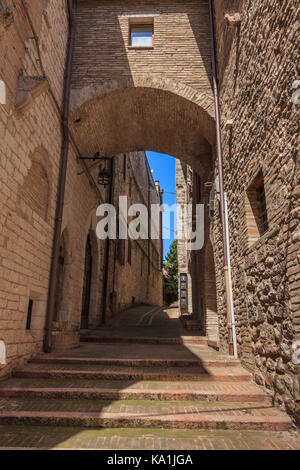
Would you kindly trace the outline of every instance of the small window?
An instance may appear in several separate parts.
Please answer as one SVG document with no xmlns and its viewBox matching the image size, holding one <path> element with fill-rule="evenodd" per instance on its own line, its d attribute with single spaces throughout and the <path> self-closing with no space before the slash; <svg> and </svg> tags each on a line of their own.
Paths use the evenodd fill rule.
<svg viewBox="0 0 300 470">
<path fill-rule="evenodd" d="M 118 239 L 117 250 L 117 256 L 120 264 L 122 267 L 125 263 L 125 239 Z"/>
<path fill-rule="evenodd" d="M 123 157 L 124 158 L 123 163 L 123 180 L 126 181 L 127 165 L 127 157 L 125 153 Z"/>
<path fill-rule="evenodd" d="M 131 265 L 132 261 L 132 248 L 131 241 L 132 240 L 128 239 L 128 264 Z"/>
<path fill-rule="evenodd" d="M 30 330 L 31 328 L 32 312 L 33 304 L 33 300 L 31 299 L 29 299 L 27 315 L 26 328 L 26 330 Z"/>
<path fill-rule="evenodd" d="M 266 202 L 264 182 L 262 171 L 261 170 L 249 187 L 247 191 L 246 198 L 246 215 L 248 234 L 248 242 L 250 246 L 258 240 L 269 228 Z"/>
<path fill-rule="evenodd" d="M 153 45 L 153 24 L 147 24 L 149 25 L 141 24 L 131 24 L 130 27 L 130 46 L 135 47 L 152 47 Z"/>
</svg>

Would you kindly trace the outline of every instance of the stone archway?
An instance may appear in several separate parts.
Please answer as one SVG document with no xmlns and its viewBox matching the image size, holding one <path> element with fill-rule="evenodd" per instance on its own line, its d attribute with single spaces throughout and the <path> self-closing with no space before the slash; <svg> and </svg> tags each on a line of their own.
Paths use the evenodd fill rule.
<svg viewBox="0 0 300 470">
<path fill-rule="evenodd" d="M 80 151 L 83 156 L 90 156 L 98 152 L 103 156 L 109 157 L 123 153 L 141 150 L 150 150 L 174 156 L 182 160 L 200 172 L 201 160 L 210 158 L 215 141 L 214 101 L 211 96 L 180 83 L 170 80 L 139 76 L 132 85 L 132 79 L 125 78 L 89 85 L 80 89 L 73 89 L 71 95 L 71 113 L 69 119 L 70 129 Z"/>
</svg>

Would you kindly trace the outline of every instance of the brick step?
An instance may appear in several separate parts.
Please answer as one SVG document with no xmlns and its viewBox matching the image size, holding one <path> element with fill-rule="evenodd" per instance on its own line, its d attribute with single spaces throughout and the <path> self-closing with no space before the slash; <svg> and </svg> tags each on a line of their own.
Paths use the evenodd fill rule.
<svg viewBox="0 0 300 470">
<path fill-rule="evenodd" d="M 186 399 L 179 401 L 172 401 L 166 400 L 161 402 L 156 400 L 132 399 L 113 399 L 109 397 L 105 399 L 82 399 L 70 400 L 67 398 L 47 398 L 39 397 L 35 398 L 29 397 L 2 397 L 0 401 L 0 411 L 7 412 L 81 412 L 86 412 L 99 413 L 106 412 L 118 414 L 123 412 L 129 415 L 134 414 L 149 416 L 181 414 L 185 415 L 207 413 L 222 414 L 222 416 L 256 416 L 273 417 L 284 416 L 281 412 L 270 403 L 268 404 L 246 401 L 242 403 L 238 402 L 227 402 L 193 401 L 192 403 Z"/>
<path fill-rule="evenodd" d="M 191 450 L 300 450 L 300 438 L 291 433 L 287 432 L 240 431 L 208 430 L 194 430 L 143 429 L 139 428 L 127 429 L 122 428 L 92 429 L 80 427 L 22 426 L 24 425 L 12 426 L 0 426 L 0 450 L 75 450 L 147 450 L 151 449 L 172 450 L 184 449 Z"/>
<path fill-rule="evenodd" d="M 82 335 L 80 338 L 80 342 L 97 343 L 124 343 L 147 344 L 166 344 L 170 345 L 187 344 L 196 344 L 207 345 L 207 337 L 199 336 L 193 336 L 169 337 L 130 337 L 98 336 L 86 336 Z"/>
<path fill-rule="evenodd" d="M 268 395 L 254 384 L 247 382 L 238 382 L 230 383 L 226 382 L 186 381 L 141 381 L 140 382 L 119 380 L 107 381 L 94 379 L 90 380 L 84 379 L 69 379 L 65 377 L 61 379 L 50 378 L 46 379 L 23 379 L 12 378 L 4 382 L 0 382 L 0 397 L 11 396 L 47 396 L 55 398 L 61 398 L 65 397 L 76 398 L 80 396 L 90 399 L 97 398 L 105 398 L 109 395 L 117 398 L 128 399 L 138 399 L 149 400 L 154 399 L 174 401 L 183 400 L 230 401 L 241 402 L 245 401 L 269 403 Z"/>
<path fill-rule="evenodd" d="M 13 371 L 13 376 L 19 378 L 80 378 L 91 379 L 114 380 L 134 380 L 183 381 L 199 381 L 244 382 L 251 382 L 251 374 L 240 367 L 227 367 L 223 369 L 210 367 L 204 368 L 199 367 L 197 368 L 190 367 L 188 370 L 180 368 L 159 368 L 147 369 L 115 367 L 110 367 L 102 366 L 100 371 L 98 365 L 62 364 L 56 364 L 54 369 L 51 364 L 29 364 L 23 368 Z"/>
<path fill-rule="evenodd" d="M 240 366 L 240 361 L 236 360 L 226 359 L 164 359 L 165 358 L 158 359 L 154 358 L 149 359 L 121 358 L 96 358 L 74 357 L 61 357 L 43 355 L 32 358 L 28 363 L 39 364 L 69 364 L 92 365 L 117 366 L 134 367 L 188 367 L 192 366 L 205 367 L 233 367 Z"/>
<path fill-rule="evenodd" d="M 217 391 L 204 389 L 195 391 L 181 389 L 179 392 L 175 387 L 169 390 L 153 389 L 132 389 L 100 388 L 66 388 L 62 387 L 58 388 L 40 388 L 24 387 L 20 388 L 16 387 L 14 388 L 4 388 L 0 389 L 0 398 L 6 397 L 15 398 L 71 399 L 108 400 L 143 400 L 176 401 L 182 401 L 187 400 L 192 402 L 196 401 L 225 402 L 245 402 L 249 401 L 259 403 L 269 403 L 269 397 L 258 390 L 253 390 L 245 392 L 235 391 L 224 387 L 223 391 Z"/>
<path fill-rule="evenodd" d="M 140 344 L 120 343 L 116 345 L 116 343 L 81 343 L 80 346 L 71 350 L 58 352 L 51 354 L 38 354 L 38 357 L 70 357 L 87 358 L 110 359 L 118 358 L 129 359 L 159 359 L 200 360 L 212 359 L 223 360 L 227 360 L 234 359 L 225 354 L 217 353 L 205 345 L 201 345 L 195 344 L 187 346 L 183 345 L 163 344 L 159 344 L 154 347 L 150 344 Z"/>
<path fill-rule="evenodd" d="M 137 412 L 77 411 L 53 411 L 49 410 L 49 400 L 43 400 L 47 405 L 47 411 L 41 411 L 36 410 L 30 411 L 19 410 L 11 411 L 0 411 L 0 425 L 17 425 L 21 424 L 26 425 L 69 426 L 74 426 L 112 428 L 128 427 L 171 429 L 209 429 L 242 430 L 287 431 L 291 429 L 291 419 L 282 414 L 266 416 L 257 414 L 253 415 L 248 414 L 249 409 L 245 409 L 244 413 L 239 409 L 235 408 L 236 412 L 240 411 L 240 414 L 235 415 L 232 409 L 226 414 L 223 409 L 218 407 L 215 411 L 209 410 L 196 413 L 191 411 L 187 412 L 172 413 L 154 412 L 152 416 L 149 410 L 138 413 Z M 80 409 L 80 401 L 77 401 L 74 405 L 76 410 Z M 56 409 L 59 410 L 61 408 L 58 401 Z"/>
</svg>

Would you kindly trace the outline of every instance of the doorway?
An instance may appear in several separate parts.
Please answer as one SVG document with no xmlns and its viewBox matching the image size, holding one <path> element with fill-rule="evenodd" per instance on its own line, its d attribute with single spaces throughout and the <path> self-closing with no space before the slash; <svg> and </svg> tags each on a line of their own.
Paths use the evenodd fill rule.
<svg viewBox="0 0 300 470">
<path fill-rule="evenodd" d="M 216 283 L 215 268 L 213 247 L 210 239 L 207 243 L 205 250 L 205 292 L 206 314 L 206 335 L 211 339 L 218 339 L 218 321 L 217 304 Z"/>
<path fill-rule="evenodd" d="M 81 325 L 81 329 L 87 329 L 89 325 L 89 316 L 91 293 L 91 285 L 93 265 L 92 247 L 91 238 L 88 234 L 85 253 L 84 277 L 83 288 L 82 302 Z"/>
</svg>

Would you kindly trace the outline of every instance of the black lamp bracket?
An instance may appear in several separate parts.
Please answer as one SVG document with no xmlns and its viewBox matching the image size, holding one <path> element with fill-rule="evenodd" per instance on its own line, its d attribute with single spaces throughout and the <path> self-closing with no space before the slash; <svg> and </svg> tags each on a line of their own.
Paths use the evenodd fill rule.
<svg viewBox="0 0 300 470">
<path fill-rule="evenodd" d="M 98 152 L 92 157 L 79 157 L 79 160 L 91 160 L 93 161 L 107 159 L 104 157 L 100 157 L 100 153 Z"/>
</svg>

